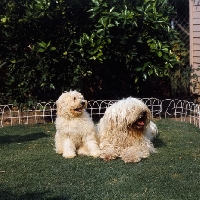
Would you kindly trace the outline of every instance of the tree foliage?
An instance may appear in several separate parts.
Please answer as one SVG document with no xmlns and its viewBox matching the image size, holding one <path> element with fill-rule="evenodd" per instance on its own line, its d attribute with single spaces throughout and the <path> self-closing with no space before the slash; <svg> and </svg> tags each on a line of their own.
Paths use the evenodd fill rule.
<svg viewBox="0 0 200 200">
<path fill-rule="evenodd" d="M 116 0 L 112 1 L 104 0 L 67 0 L 2 0 L 0 4 L 0 71 L 1 83 L 0 85 L 1 101 L 12 102 L 15 100 L 18 102 L 27 102 L 31 100 L 55 100 L 62 91 L 72 89 L 79 89 L 85 94 L 86 98 L 116 98 L 138 93 L 138 87 L 143 80 L 149 77 L 163 77 L 168 75 L 170 69 L 177 65 L 178 61 L 176 53 L 172 51 L 174 43 L 180 43 L 177 33 L 169 27 L 170 16 L 173 14 L 173 8 L 169 6 L 166 0 Z"/>
</svg>

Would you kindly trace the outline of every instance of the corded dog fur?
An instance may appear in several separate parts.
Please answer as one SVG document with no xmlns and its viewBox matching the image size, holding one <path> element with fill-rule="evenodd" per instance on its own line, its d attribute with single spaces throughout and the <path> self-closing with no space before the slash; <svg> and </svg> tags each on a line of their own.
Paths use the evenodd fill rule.
<svg viewBox="0 0 200 200">
<path fill-rule="evenodd" d="M 86 155 L 88 156 L 99 157 L 100 153 L 96 129 L 92 120 L 89 115 L 85 110 L 87 106 L 87 102 L 84 98 L 82 94 L 76 91 L 69 91 L 71 92 L 66 92 L 62 94 L 56 102 L 57 108 L 57 117 L 55 123 L 56 127 L 55 142 L 55 149 L 58 154 L 62 154 L 66 158 L 74 158 L 78 154 Z"/>
<path fill-rule="evenodd" d="M 129 97 L 129 98 L 121 100 L 113 104 L 107 108 L 104 115 L 100 120 L 98 125 L 98 129 L 100 141 L 101 158 L 107 161 L 119 157 L 125 162 L 139 162 L 141 159 L 149 157 L 151 153 L 157 152 L 156 151 L 150 139 L 152 140 L 154 136 L 154 132 L 153 125 L 157 126 L 152 122 L 152 128 L 150 125 L 150 121 L 151 115 L 150 111 L 146 105 L 140 100 L 135 98 Z"/>
</svg>

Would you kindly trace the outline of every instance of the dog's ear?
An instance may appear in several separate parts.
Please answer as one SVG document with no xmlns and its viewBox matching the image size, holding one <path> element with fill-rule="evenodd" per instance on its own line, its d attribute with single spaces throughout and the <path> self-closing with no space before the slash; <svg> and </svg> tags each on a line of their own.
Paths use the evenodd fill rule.
<svg viewBox="0 0 200 200">
<path fill-rule="evenodd" d="M 87 109 L 88 103 L 87 99 L 86 101 L 85 99 L 85 109 Z"/>
</svg>

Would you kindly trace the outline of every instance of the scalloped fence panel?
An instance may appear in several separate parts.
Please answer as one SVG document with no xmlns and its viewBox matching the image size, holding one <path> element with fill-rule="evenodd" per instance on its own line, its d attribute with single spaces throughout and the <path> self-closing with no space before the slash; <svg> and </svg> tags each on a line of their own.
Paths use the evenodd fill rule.
<svg viewBox="0 0 200 200">
<path fill-rule="evenodd" d="M 56 116 L 56 106 L 55 102 L 42 102 L 35 105 L 29 108 L 27 107 L 22 107 L 20 110 L 18 107 L 11 104 L 7 105 L 0 105 L 0 127 L 17 125 L 18 124 L 36 124 L 43 123 L 41 124 L 50 123 L 54 123 Z M 155 98 L 142 98 L 141 100 L 148 106 L 151 111 L 152 115 L 152 119 L 171 118 L 178 121 L 191 123 L 200 128 L 200 109 L 199 105 L 192 102 L 186 100 L 172 99 L 166 99 L 162 100 Z M 90 115 L 95 122 L 98 122 L 101 117 L 103 116 L 106 109 L 108 107 L 118 100 L 88 100 L 88 106 L 87 110 Z"/>
</svg>

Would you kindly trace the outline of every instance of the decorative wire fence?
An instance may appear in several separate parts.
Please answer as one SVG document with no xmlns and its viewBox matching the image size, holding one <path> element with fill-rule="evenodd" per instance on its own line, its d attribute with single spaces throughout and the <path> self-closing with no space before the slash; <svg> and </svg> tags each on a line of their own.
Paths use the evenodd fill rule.
<svg viewBox="0 0 200 200">
<path fill-rule="evenodd" d="M 190 102 L 186 100 L 170 99 L 166 99 L 162 100 L 155 98 L 142 98 L 141 100 L 148 106 L 151 111 L 153 119 L 170 118 L 183 122 L 188 122 L 200 128 L 200 109 L 199 105 L 194 103 L 195 102 Z M 9 105 L 0 105 L 0 127 L 6 126 L 10 126 L 18 124 L 23 124 L 54 123 L 56 116 L 56 106 L 55 102 L 51 102 L 47 103 L 43 102 L 44 103 L 38 103 L 30 108 L 25 107 L 21 109 L 11 104 Z M 88 102 L 88 106 L 87 110 L 91 117 L 96 122 L 103 116 L 106 109 L 108 107 L 118 100 L 92 100 Z"/>
</svg>

